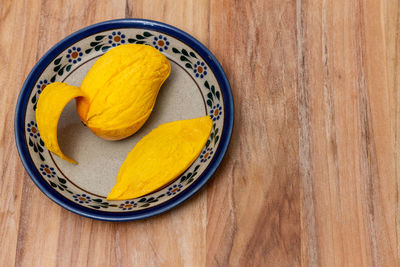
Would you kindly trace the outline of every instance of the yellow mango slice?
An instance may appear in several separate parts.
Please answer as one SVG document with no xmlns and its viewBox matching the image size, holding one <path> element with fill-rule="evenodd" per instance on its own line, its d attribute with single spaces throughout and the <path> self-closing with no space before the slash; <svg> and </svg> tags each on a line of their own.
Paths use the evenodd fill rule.
<svg viewBox="0 0 400 267">
<path fill-rule="evenodd" d="M 70 163 L 77 164 L 77 162 L 63 154 L 59 146 L 57 138 L 57 127 L 62 111 L 69 101 L 77 97 L 83 97 L 86 95 L 77 87 L 68 85 L 67 83 L 55 82 L 45 87 L 38 100 L 36 112 L 36 118 L 38 129 L 42 139 L 44 142 L 47 149 Z"/>
<path fill-rule="evenodd" d="M 131 44 L 121 45 L 108 51 L 97 60 L 85 77 L 81 85 L 81 89 L 88 97 L 77 99 L 77 110 L 83 122 L 97 135 L 103 138 L 111 140 L 117 140 L 125 138 L 136 132 L 145 122 L 151 113 L 155 103 L 160 87 L 170 74 L 171 68 L 169 61 L 165 56 L 156 49 L 148 45 Z"/>
<path fill-rule="evenodd" d="M 200 118 L 170 122 L 162 125 L 152 131 L 140 140 L 129 154 L 120 169 L 117 178 L 117 182 L 108 196 L 106 200 L 122 200 L 140 197 L 156 190 L 164 186 L 173 180 L 186 170 L 195 160 L 201 152 L 209 136 L 212 126 L 212 121 L 208 115 Z"/>
</svg>

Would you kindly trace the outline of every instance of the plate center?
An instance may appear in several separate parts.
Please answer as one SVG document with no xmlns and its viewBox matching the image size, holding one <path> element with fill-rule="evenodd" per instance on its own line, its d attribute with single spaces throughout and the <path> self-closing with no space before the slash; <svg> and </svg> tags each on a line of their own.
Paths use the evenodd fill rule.
<svg viewBox="0 0 400 267">
<path fill-rule="evenodd" d="M 62 114 L 58 126 L 58 138 L 59 144 L 63 152 L 68 156 L 78 161 L 78 165 L 74 165 L 70 164 L 56 156 L 52 155 L 53 160 L 60 171 L 69 181 L 82 189 L 92 194 L 105 197 L 110 192 L 116 181 L 116 177 L 119 169 L 128 154 L 134 146 L 142 137 L 161 124 L 168 122 L 205 116 L 206 112 L 204 101 L 199 88 L 190 74 L 182 67 L 170 59 L 171 67 L 171 74 L 161 88 L 153 111 L 146 123 L 139 131 L 129 138 L 119 141 L 109 141 L 101 139 L 95 135 L 85 126 L 81 122 L 76 110 L 75 101 L 72 101 L 67 105 Z M 87 72 L 97 59 L 97 57 L 84 63 L 73 71 L 64 81 L 70 85 L 79 86 Z"/>
</svg>

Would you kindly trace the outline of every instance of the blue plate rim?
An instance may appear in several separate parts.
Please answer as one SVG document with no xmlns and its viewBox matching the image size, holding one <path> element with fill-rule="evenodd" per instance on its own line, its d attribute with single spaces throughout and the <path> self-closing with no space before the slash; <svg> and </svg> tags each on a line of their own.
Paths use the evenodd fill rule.
<svg viewBox="0 0 400 267">
<path fill-rule="evenodd" d="M 88 218 L 105 221 L 132 221 L 147 218 L 167 211 L 182 203 L 199 191 L 212 176 L 220 164 L 226 152 L 232 136 L 234 117 L 234 107 L 232 94 L 230 85 L 225 73 L 217 59 L 205 46 L 192 36 L 181 30 L 173 26 L 157 21 L 142 19 L 135 19 L 118 19 L 105 21 L 88 26 L 69 35 L 55 45 L 41 57 L 29 74 L 23 85 L 19 95 L 15 111 L 14 126 L 16 144 L 20 158 L 27 172 L 33 181 L 45 195 L 62 207 L 74 213 Z M 53 60 L 57 55 L 71 45 L 84 38 L 99 32 L 110 30 L 117 28 L 142 28 L 167 33 L 179 39 L 194 49 L 207 63 L 213 71 L 221 89 L 225 107 L 225 111 L 224 128 L 222 132 L 219 146 L 212 161 L 204 172 L 185 190 L 180 194 L 161 204 L 147 209 L 130 212 L 111 213 L 103 211 L 90 209 L 76 204 L 64 197 L 51 187 L 41 176 L 29 155 L 28 149 L 24 135 L 25 127 L 24 123 L 26 110 L 26 104 L 29 99 L 30 93 L 35 83 L 43 71 Z"/>
</svg>

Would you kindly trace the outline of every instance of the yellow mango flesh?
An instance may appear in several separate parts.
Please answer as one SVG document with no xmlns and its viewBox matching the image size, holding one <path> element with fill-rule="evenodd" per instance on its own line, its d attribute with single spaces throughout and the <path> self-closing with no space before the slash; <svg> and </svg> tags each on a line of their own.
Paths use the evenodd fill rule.
<svg viewBox="0 0 400 267">
<path fill-rule="evenodd" d="M 208 115 L 200 118 L 170 122 L 162 125 L 152 131 L 140 140 L 129 154 L 120 169 L 117 178 L 117 182 L 110 193 L 107 197 L 108 200 L 122 200 L 140 197 L 156 190 L 164 186 L 173 180 L 186 170 L 195 160 L 201 152 L 209 136 L 212 126 L 212 121 Z"/>
<path fill-rule="evenodd" d="M 59 146 L 57 138 L 57 127 L 62 111 L 69 101 L 78 97 L 84 97 L 85 95 L 78 87 L 72 86 L 65 83 L 55 82 L 45 87 L 38 100 L 36 112 L 36 118 L 38 129 L 42 139 L 44 142 L 47 149 L 70 163 L 77 164 L 77 162 L 63 154 Z"/>
<path fill-rule="evenodd" d="M 155 48 L 146 45 L 132 44 L 128 44 L 119 46 L 108 51 L 96 61 L 85 77 L 81 85 L 81 89 L 87 97 L 83 98 L 77 99 L 77 110 L 83 122 L 97 135 L 103 138 L 111 140 L 117 140 L 125 138 L 136 132 L 145 122 L 151 113 L 155 103 L 160 87 L 170 74 L 171 68 L 170 64 L 167 58 Z"/>
</svg>

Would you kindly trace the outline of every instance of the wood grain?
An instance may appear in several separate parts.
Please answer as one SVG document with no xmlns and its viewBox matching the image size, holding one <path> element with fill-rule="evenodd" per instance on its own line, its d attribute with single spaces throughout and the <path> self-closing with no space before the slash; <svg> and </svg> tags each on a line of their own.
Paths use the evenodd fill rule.
<svg viewBox="0 0 400 267">
<path fill-rule="evenodd" d="M 307 142 L 300 142 L 300 147 L 305 146 L 306 158 L 300 154 L 300 162 L 305 161 L 302 174 L 303 184 L 303 223 L 306 231 L 302 231 L 304 252 L 302 262 L 312 265 L 363 266 L 393 266 L 396 262 L 396 230 L 395 226 L 396 192 L 393 163 L 393 137 L 391 133 L 386 73 L 384 42 L 383 28 L 381 16 L 382 8 L 381 3 L 372 1 L 334 2 L 323 1 L 317 4 L 302 0 L 300 5 L 303 11 L 299 20 L 302 34 L 299 41 L 303 55 L 301 60 L 303 75 L 300 79 L 305 85 L 300 89 L 301 107 L 307 116 L 301 117 L 300 135 L 304 134 Z"/>
<path fill-rule="evenodd" d="M 1 266 L 296 266 L 399 266 L 400 250 L 399 150 L 400 122 L 399 43 L 400 15 L 399 2 L 394 0 L 327 0 L 213 1 L 209 0 L 127 1 L 123 0 L 99 1 L 0 0 L 0 83 L 1 87 L 0 124 L 0 258 Z M 36 61 L 59 40 L 82 27 L 105 20 L 125 17 L 148 18 L 168 23 L 188 32 L 207 46 L 221 62 L 231 84 L 235 103 L 235 125 L 231 143 L 223 163 L 207 186 L 186 203 L 167 213 L 143 221 L 124 223 L 108 223 L 86 219 L 66 211 L 45 197 L 31 181 L 20 162 L 14 140 L 13 113 L 21 86 Z"/>
<path fill-rule="evenodd" d="M 397 240 L 400 241 L 400 203 L 399 194 L 400 186 L 399 181 L 400 175 L 399 171 L 400 157 L 400 104 L 400 85 L 398 75 L 400 68 L 400 60 L 399 56 L 400 48 L 400 7 L 397 1 L 389 1 L 385 3 L 384 13 L 385 25 L 386 57 L 388 86 L 388 90 L 390 103 L 390 116 L 392 125 L 394 140 L 394 154 L 395 152 L 394 160 L 396 185 L 396 197 L 397 201 L 396 206 Z M 397 258 L 400 258 L 400 246 L 397 244 Z"/>
</svg>

